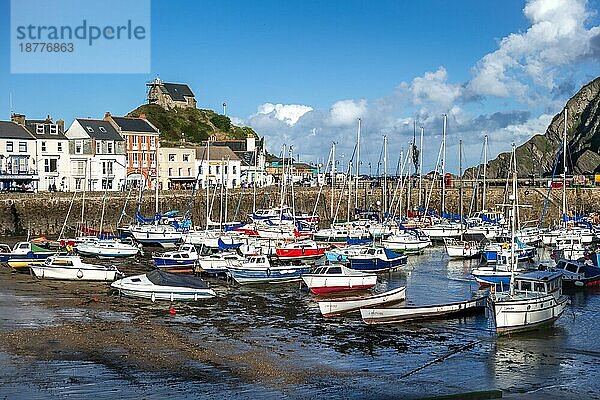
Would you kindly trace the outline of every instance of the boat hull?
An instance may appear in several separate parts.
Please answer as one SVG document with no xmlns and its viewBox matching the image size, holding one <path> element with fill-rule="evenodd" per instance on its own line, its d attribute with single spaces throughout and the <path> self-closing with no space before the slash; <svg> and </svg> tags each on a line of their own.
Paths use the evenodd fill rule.
<svg viewBox="0 0 600 400">
<path fill-rule="evenodd" d="M 401 256 L 394 259 L 388 260 L 382 260 L 378 258 L 370 259 L 350 258 L 350 268 L 361 271 L 372 272 L 381 272 L 396 268 L 406 264 L 407 260 L 406 256 Z"/>
<path fill-rule="evenodd" d="M 286 267 L 256 268 L 252 268 L 233 267 L 229 268 L 229 272 L 234 280 L 241 285 L 249 284 L 272 283 L 283 283 L 297 281 L 301 280 L 301 275 L 306 274 L 310 272 L 310 266 L 284 266 Z"/>
<path fill-rule="evenodd" d="M 318 303 L 321 314 L 325 317 L 329 317 L 346 313 L 359 310 L 359 309 L 369 307 L 386 304 L 397 303 L 406 299 L 406 287 L 401 287 L 376 295 L 367 297 L 350 299 L 337 299 L 325 301 L 319 301 Z"/>
<path fill-rule="evenodd" d="M 532 299 L 522 299 L 490 301 L 496 327 L 496 331 L 498 335 L 534 330 L 544 326 L 552 324 L 555 320 L 559 318 L 569 303 L 568 297 L 563 295 L 557 299 L 551 294 Z"/>
<path fill-rule="evenodd" d="M 45 279 L 68 280 L 99 281 L 113 281 L 117 278 L 118 270 L 114 269 L 105 269 L 107 270 L 93 268 L 93 269 L 83 267 L 81 268 L 66 268 L 54 266 L 31 265 L 30 267 L 37 278 Z"/>
<path fill-rule="evenodd" d="M 433 305 L 429 306 L 374 309 L 361 309 L 361 316 L 364 322 L 368 324 L 388 324 L 414 320 L 431 319 L 446 317 L 454 317 L 474 314 L 483 312 L 486 306 L 487 301 L 487 297 L 481 297 L 473 300 L 447 304 Z"/>
<path fill-rule="evenodd" d="M 371 288 L 375 286 L 377 282 L 377 275 L 365 276 L 322 276 L 309 274 L 301 277 L 313 294 L 321 295 L 344 291 L 359 290 L 363 290 Z"/>
</svg>

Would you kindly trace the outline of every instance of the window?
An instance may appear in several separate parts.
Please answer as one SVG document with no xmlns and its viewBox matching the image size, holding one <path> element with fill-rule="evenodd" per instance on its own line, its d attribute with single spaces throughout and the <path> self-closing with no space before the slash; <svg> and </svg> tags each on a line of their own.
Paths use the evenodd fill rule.
<svg viewBox="0 0 600 400">
<path fill-rule="evenodd" d="M 42 141 L 41 144 L 41 150 L 42 152 L 46 152 L 47 150 L 46 142 L 44 141 Z"/>
<path fill-rule="evenodd" d="M 25 157 L 19 157 L 18 164 L 18 172 L 21 173 L 26 173 L 27 171 L 27 158 Z"/>
<path fill-rule="evenodd" d="M 221 173 L 219 172 L 220 170 L 220 166 L 216 166 L 216 174 L 217 174 Z"/>
<path fill-rule="evenodd" d="M 209 164 L 208 171 L 209 176 L 211 173 L 212 175 L 212 168 Z"/>
<path fill-rule="evenodd" d="M 75 154 L 83 154 L 83 141 L 81 140 L 76 140 L 75 143 Z"/>
<path fill-rule="evenodd" d="M 150 147 L 153 147 L 151 148 L 155 147 L 155 137 L 151 137 L 149 138 L 150 142 Z"/>
<path fill-rule="evenodd" d="M 58 152 L 62 152 L 62 142 L 57 142 L 57 150 Z"/>
<path fill-rule="evenodd" d="M 147 153 L 142 153 L 142 155 L 141 159 L 143 163 L 146 163 L 147 159 L 147 155 L 148 157 Z"/>
<path fill-rule="evenodd" d="M 175 160 L 176 155 L 174 154 L 169 154 L 168 157 L 168 161 L 170 162 L 174 162 Z"/>
<path fill-rule="evenodd" d="M 13 143 L 14 142 L 10 141 L 6 143 L 6 151 L 9 152 L 13 152 Z"/>
<path fill-rule="evenodd" d="M 103 178 L 102 181 L 102 189 L 105 190 L 111 190 L 113 187 L 113 179 L 105 178 Z"/>
<path fill-rule="evenodd" d="M 182 174 L 182 168 L 179 168 L 178 171 L 178 176 L 180 176 L 181 178 Z"/>
<path fill-rule="evenodd" d="M 234 174 L 238 173 L 236 171 L 236 166 L 234 166 L 236 165 L 232 166 L 232 173 Z"/>
<path fill-rule="evenodd" d="M 133 153 L 132 155 L 133 161 L 133 163 L 137 164 L 138 162 L 138 153 Z"/>
<path fill-rule="evenodd" d="M 110 142 L 107 142 L 107 154 L 114 154 L 114 143 L 112 141 L 108 141 Z"/>
<path fill-rule="evenodd" d="M 92 127 L 90 126 L 86 126 L 86 127 L 88 131 L 88 132 L 93 133 L 94 131 Z"/>
<path fill-rule="evenodd" d="M 172 170 L 174 169 L 170 168 L 169 167 L 168 174 L 170 176 L 172 176 L 173 175 Z"/>
<path fill-rule="evenodd" d="M 183 154 L 183 160 L 184 162 L 188 162 L 189 160 L 189 154 Z"/>
<path fill-rule="evenodd" d="M 57 172 L 57 159 L 45 159 L 44 162 L 44 171 L 47 173 L 53 173 Z"/>
<path fill-rule="evenodd" d="M 531 282 L 521 281 L 520 286 L 521 290 L 526 291 L 531 291 Z"/>
<path fill-rule="evenodd" d="M 58 133 L 58 125 L 54 124 L 50 125 L 50 134 L 55 135 L 59 134 Z"/>
<path fill-rule="evenodd" d="M 155 153 L 150 153 L 150 160 L 153 164 L 155 161 Z"/>
<path fill-rule="evenodd" d="M 102 142 L 100 141 L 96 141 L 96 154 L 101 154 L 102 152 Z"/>
<path fill-rule="evenodd" d="M 102 162 L 102 171 L 103 175 L 113 175 L 113 161 L 106 161 Z"/>
<path fill-rule="evenodd" d="M 27 152 L 27 143 L 25 142 L 19 142 L 19 152 Z"/>
<path fill-rule="evenodd" d="M 534 283 L 534 291 L 537 292 L 544 293 L 545 291 L 544 285 L 543 283 L 535 282 Z"/>
<path fill-rule="evenodd" d="M 228 165 L 225 165 L 224 168 L 224 174 L 228 174 Z"/>
<path fill-rule="evenodd" d="M 137 136 L 136 135 L 132 135 L 132 145 L 137 146 L 138 140 Z"/>
<path fill-rule="evenodd" d="M 36 124 L 36 134 L 42 134 L 46 133 L 44 131 L 44 125 L 42 124 Z"/>
<path fill-rule="evenodd" d="M 75 189 L 77 190 L 81 190 L 82 186 L 82 181 L 84 180 L 80 178 L 76 178 L 78 179 L 75 179 Z"/>
<path fill-rule="evenodd" d="M 191 168 L 187 168 L 187 176 L 191 176 L 192 175 Z"/>
<path fill-rule="evenodd" d="M 106 133 L 107 132 L 105 128 L 101 126 L 99 128 L 100 131 Z"/>
</svg>

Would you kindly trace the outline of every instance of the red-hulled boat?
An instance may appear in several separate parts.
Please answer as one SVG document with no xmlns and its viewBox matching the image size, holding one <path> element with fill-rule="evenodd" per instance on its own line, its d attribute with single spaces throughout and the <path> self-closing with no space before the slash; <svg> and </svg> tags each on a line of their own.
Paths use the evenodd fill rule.
<svg viewBox="0 0 600 400">
<path fill-rule="evenodd" d="M 320 245 L 311 240 L 304 240 L 302 241 L 293 242 L 279 246 L 275 249 L 276 255 L 280 260 L 292 260 L 315 259 L 323 256 L 328 248 L 327 246 Z"/>
<path fill-rule="evenodd" d="M 313 273 L 307 274 L 303 274 L 302 278 L 310 290 L 315 294 L 320 295 L 344 291 L 359 290 L 363 290 L 371 288 L 375 286 L 377 282 L 377 274 L 369 274 L 350 269 L 342 265 L 335 264 L 317 267 Z"/>
</svg>

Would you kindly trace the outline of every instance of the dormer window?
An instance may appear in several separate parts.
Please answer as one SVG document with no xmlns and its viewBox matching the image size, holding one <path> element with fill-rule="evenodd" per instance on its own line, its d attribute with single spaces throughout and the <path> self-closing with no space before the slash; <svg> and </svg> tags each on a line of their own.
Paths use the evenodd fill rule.
<svg viewBox="0 0 600 400">
<path fill-rule="evenodd" d="M 100 125 L 99 129 L 101 132 L 106 133 L 107 132 L 105 128 L 101 126 Z"/>
<path fill-rule="evenodd" d="M 54 124 L 50 125 L 50 134 L 55 135 L 59 134 L 58 133 L 58 125 Z"/>
<path fill-rule="evenodd" d="M 42 134 L 46 133 L 44 131 L 44 125 L 42 124 L 36 124 L 36 134 Z"/>
<path fill-rule="evenodd" d="M 85 127 L 87 128 L 88 132 L 93 133 L 94 131 L 92 127 L 90 126 Z"/>
</svg>

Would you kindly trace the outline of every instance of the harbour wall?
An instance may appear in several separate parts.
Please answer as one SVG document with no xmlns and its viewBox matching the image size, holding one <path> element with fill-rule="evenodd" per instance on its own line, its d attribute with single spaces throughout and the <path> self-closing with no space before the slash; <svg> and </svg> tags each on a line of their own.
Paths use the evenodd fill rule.
<svg viewBox="0 0 600 400">
<path fill-rule="evenodd" d="M 126 225 L 135 214 L 138 204 L 138 196 L 120 192 L 106 194 L 105 202 L 103 192 L 85 193 L 85 200 L 82 193 L 44 193 L 20 193 L 0 194 L 0 234 L 5 236 L 46 235 L 54 239 L 59 235 L 68 213 L 65 236 L 72 235 L 75 227 L 82 218 L 82 206 L 85 202 L 83 221 L 90 228 L 99 229 L 104 202 L 105 206 L 103 230 L 114 231 L 125 206 L 125 215 L 122 219 L 122 225 Z M 294 188 L 295 209 L 299 211 L 312 213 L 315 208 L 321 219 L 320 227 L 326 227 L 330 224 L 331 201 L 331 188 L 324 188 L 319 195 L 319 188 L 304 188 Z M 519 189 L 520 215 L 521 221 L 537 221 L 543 212 L 548 188 L 525 187 Z M 227 220 L 245 221 L 247 214 L 252 212 L 255 198 L 252 189 L 236 189 L 228 191 L 227 202 Z M 568 188 L 567 201 L 570 210 L 579 213 L 600 211 L 600 188 Z M 185 212 L 190 204 L 190 191 L 162 191 L 159 196 L 159 208 L 162 212 L 173 209 Z M 557 222 L 560 216 L 562 204 L 562 189 L 553 189 L 547 201 L 544 223 L 545 227 Z M 206 192 L 200 191 L 192 198 L 190 210 L 195 225 L 204 227 L 206 219 Z M 359 190 L 358 201 L 359 207 L 381 209 L 382 193 L 380 188 Z M 261 208 L 280 205 L 280 197 L 277 188 L 265 189 L 256 191 L 256 207 Z M 491 187 L 486 192 L 486 209 L 492 209 L 510 201 L 505 198 L 504 187 Z M 348 202 L 347 193 L 340 198 L 340 189 L 334 191 L 334 209 L 338 210 L 337 219 L 347 218 Z M 449 188 L 446 193 L 446 210 L 450 213 L 459 213 L 459 195 L 458 188 Z M 154 215 L 155 204 L 154 193 L 147 192 L 142 199 L 140 210 L 146 218 Z M 482 197 L 473 198 L 473 189 L 463 189 L 463 207 L 466 214 L 472 203 L 478 204 L 472 209 L 481 210 Z M 209 202 L 212 206 L 211 220 L 218 222 L 221 199 L 221 192 L 209 194 Z M 427 188 L 422 191 L 422 199 L 431 194 L 430 207 L 440 210 L 440 191 Z M 411 195 L 411 205 L 417 205 L 418 195 L 416 190 Z M 353 193 L 350 203 L 352 208 L 356 197 Z M 393 197 L 390 193 L 388 204 L 392 204 Z M 406 196 L 401 207 L 406 209 Z M 394 199 L 394 209 L 399 202 Z M 223 205 L 226 197 L 223 193 Z"/>
</svg>

